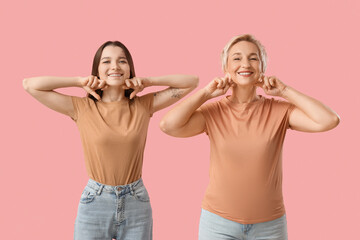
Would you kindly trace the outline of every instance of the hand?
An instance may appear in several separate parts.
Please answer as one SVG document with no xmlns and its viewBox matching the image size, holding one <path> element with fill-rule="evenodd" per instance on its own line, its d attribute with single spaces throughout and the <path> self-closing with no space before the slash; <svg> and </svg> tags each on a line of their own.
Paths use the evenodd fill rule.
<svg viewBox="0 0 360 240">
<path fill-rule="evenodd" d="M 282 97 L 284 92 L 285 91 L 287 87 L 284 83 L 274 76 L 266 77 L 268 76 L 261 75 L 258 81 L 255 85 L 261 87 L 267 95 L 275 96 L 279 96 Z"/>
<path fill-rule="evenodd" d="M 231 79 L 230 74 L 226 74 L 225 77 L 221 78 L 218 77 L 212 80 L 205 88 L 205 90 L 210 99 L 211 98 L 217 97 L 223 95 L 227 92 L 229 88 L 235 85 L 235 84 Z"/>
<path fill-rule="evenodd" d="M 100 101 L 101 99 L 99 95 L 94 91 L 98 89 L 104 90 L 107 86 L 105 81 L 97 78 L 96 76 L 92 76 L 92 75 L 90 76 L 81 78 L 80 81 L 82 87 L 85 91 L 93 96 L 98 100 Z"/>
<path fill-rule="evenodd" d="M 135 97 L 137 93 L 141 92 L 145 87 L 149 86 L 150 82 L 147 78 L 135 77 L 134 78 L 128 79 L 125 80 L 125 85 L 123 85 L 123 89 L 133 89 L 135 90 L 131 93 L 130 98 L 131 99 Z"/>
</svg>

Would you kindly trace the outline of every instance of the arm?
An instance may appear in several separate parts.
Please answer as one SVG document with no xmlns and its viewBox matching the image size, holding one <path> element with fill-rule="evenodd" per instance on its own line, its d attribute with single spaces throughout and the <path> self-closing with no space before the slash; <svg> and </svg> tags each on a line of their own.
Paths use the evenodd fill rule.
<svg viewBox="0 0 360 240">
<path fill-rule="evenodd" d="M 74 108 L 72 103 L 71 96 L 64 95 L 53 90 L 59 88 L 72 87 L 82 87 L 88 92 L 96 97 L 100 97 L 93 91 L 96 89 L 101 88 L 105 86 L 105 82 L 102 81 L 93 76 L 83 78 L 79 77 L 56 77 L 45 76 L 39 77 L 27 78 L 23 80 L 23 86 L 25 90 L 37 100 L 49 108 L 61 113 L 69 116 L 74 118 Z"/>
<path fill-rule="evenodd" d="M 227 78 L 217 78 L 212 81 L 204 88 L 195 93 L 194 95 L 188 98 L 176 106 L 165 115 L 160 123 L 161 130 L 169 135 L 177 137 L 188 137 L 196 135 L 202 133 L 205 129 L 205 120 L 203 114 L 197 109 L 204 103 L 208 100 L 215 97 L 225 94 L 230 87 L 231 83 L 230 78 L 226 77 Z"/>
<path fill-rule="evenodd" d="M 133 88 L 134 91 L 129 98 L 133 98 L 138 92 L 142 91 L 145 87 L 156 86 L 169 86 L 169 88 L 153 93 L 149 93 L 154 95 L 154 99 L 151 111 L 153 113 L 169 106 L 180 100 L 183 97 L 197 87 L 198 83 L 198 77 L 190 75 L 169 75 L 165 76 L 156 77 L 140 78 L 134 78 L 125 80 L 126 88 Z"/>
<path fill-rule="evenodd" d="M 296 90 L 291 87 L 287 86 L 275 77 L 264 77 L 263 80 L 264 83 L 263 86 L 265 93 L 272 95 L 276 95 L 282 97 L 291 103 L 295 105 L 295 108 L 291 114 L 289 120 L 290 127 L 295 130 L 306 132 L 318 132 L 327 131 L 334 128 L 339 124 L 340 120 L 339 116 L 335 112 L 325 105 L 319 101 Z"/>
</svg>

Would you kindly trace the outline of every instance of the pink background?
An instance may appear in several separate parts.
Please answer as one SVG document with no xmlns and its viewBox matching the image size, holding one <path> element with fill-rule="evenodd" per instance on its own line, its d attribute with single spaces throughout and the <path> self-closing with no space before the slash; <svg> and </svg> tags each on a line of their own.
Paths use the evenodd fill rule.
<svg viewBox="0 0 360 240">
<path fill-rule="evenodd" d="M 360 201 L 359 186 L 360 179 L 359 128 L 359 77 L 356 72 L 359 68 L 359 22 L 360 2 L 356 0 L 298 1 L 192 1 L 188 0 L 178 1 L 67 1 L 24 0 L 2 2 L 0 8 L 1 42 L 0 46 L 2 79 L 1 123 L 0 212 L 0 239 L 72 239 L 74 222 L 81 192 L 87 181 L 80 139 L 76 126 L 71 119 L 45 108 L 28 95 L 22 88 L 22 78 L 41 75 L 85 76 L 90 74 L 93 55 L 98 47 L 107 40 L 120 40 L 129 48 L 133 56 L 138 76 L 153 76 L 174 73 L 196 74 L 200 76 L 200 88 L 216 76 L 222 76 L 219 56 L 223 47 L 232 36 L 244 33 L 254 34 L 265 46 L 269 55 L 268 74 L 276 75 L 287 84 L 322 101 L 335 110 L 341 117 L 341 124 L 331 132 L 312 134 L 289 131 L 284 148 L 284 195 L 287 212 L 289 239 L 295 240 L 312 239 L 354 239 L 358 236 L 360 213 Z M 206 135 L 185 139 L 176 139 L 163 134 L 158 127 L 161 117 L 166 113 L 167 109 L 156 113 L 150 124 L 145 157 L 143 177 L 150 193 L 154 216 L 154 239 L 197 239 L 197 235 L 201 201 L 208 181 L 209 145 Z M 66 90 L 68 94 L 84 95 L 82 89 Z"/>
</svg>

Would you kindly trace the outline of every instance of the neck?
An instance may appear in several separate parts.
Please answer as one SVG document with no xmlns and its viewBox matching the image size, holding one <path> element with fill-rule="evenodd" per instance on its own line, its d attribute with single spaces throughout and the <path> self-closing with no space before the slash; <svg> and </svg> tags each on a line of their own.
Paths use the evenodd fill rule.
<svg viewBox="0 0 360 240">
<path fill-rule="evenodd" d="M 231 101 L 237 103 L 249 103 L 255 101 L 259 98 L 256 94 L 256 86 L 250 85 L 252 86 L 243 86 L 235 85 L 232 89 L 232 94 L 230 98 Z"/>
<path fill-rule="evenodd" d="M 122 89 L 121 86 L 108 86 L 107 88 L 103 90 L 102 101 L 105 102 L 112 102 L 125 100 L 125 90 Z"/>
</svg>

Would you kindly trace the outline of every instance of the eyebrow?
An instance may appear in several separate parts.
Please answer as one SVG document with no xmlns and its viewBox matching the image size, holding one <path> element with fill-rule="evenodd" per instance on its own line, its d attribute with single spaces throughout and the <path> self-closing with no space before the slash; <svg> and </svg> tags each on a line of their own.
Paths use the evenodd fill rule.
<svg viewBox="0 0 360 240">
<path fill-rule="evenodd" d="M 101 60 L 106 59 L 111 59 L 111 57 L 105 57 L 101 58 Z M 123 59 L 127 60 L 126 57 L 120 57 L 117 59 Z"/>
<path fill-rule="evenodd" d="M 235 53 L 231 56 L 238 55 L 243 55 L 241 53 L 237 52 Z M 250 53 L 249 56 L 255 55 L 258 56 L 258 54 L 256 53 Z"/>
</svg>

